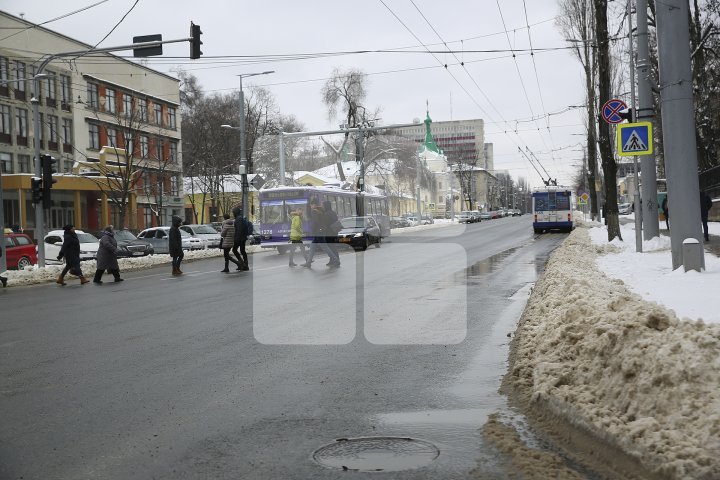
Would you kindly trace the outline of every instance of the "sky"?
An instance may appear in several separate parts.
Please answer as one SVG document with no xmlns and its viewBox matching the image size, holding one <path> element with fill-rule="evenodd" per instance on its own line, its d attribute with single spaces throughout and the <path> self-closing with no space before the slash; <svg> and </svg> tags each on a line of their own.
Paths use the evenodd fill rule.
<svg viewBox="0 0 720 480">
<path fill-rule="evenodd" d="M 324 0 L 305 2 L 281 0 L 275 2 L 120 0 L 68 0 L 61 2 L 45 0 L 3 0 L 0 9 L 94 46 L 112 31 L 98 46 L 107 47 L 131 44 L 133 36 L 162 33 L 164 40 L 188 38 L 191 20 L 202 27 L 203 55 L 200 60 L 189 60 L 189 43 L 165 44 L 163 57 L 148 58 L 148 66 L 167 73 L 179 67 L 196 76 L 206 93 L 228 93 L 238 91 L 239 75 L 274 70 L 273 74 L 243 79 L 243 88 L 260 84 L 272 92 L 281 113 L 295 115 L 309 131 L 336 129 L 342 121 L 329 118 L 321 99 L 321 86 L 334 70 L 359 69 L 367 74 L 367 107 L 381 109 L 381 124 L 401 124 L 424 118 L 427 104 L 432 119 L 438 121 L 482 118 L 485 122 L 485 141 L 494 144 L 494 169 L 508 172 L 515 178 L 524 177 L 533 187 L 543 184 L 540 176 L 519 150 L 533 152 L 551 177 L 568 186 L 582 163 L 583 121 L 581 110 L 567 107 L 584 103 L 582 70 L 556 26 L 557 1 L 497 0 L 452 0 L 445 2 L 422 0 L 379 0 L 354 4 Z M 394 50 L 389 52 L 340 54 L 368 50 Z"/>
</svg>

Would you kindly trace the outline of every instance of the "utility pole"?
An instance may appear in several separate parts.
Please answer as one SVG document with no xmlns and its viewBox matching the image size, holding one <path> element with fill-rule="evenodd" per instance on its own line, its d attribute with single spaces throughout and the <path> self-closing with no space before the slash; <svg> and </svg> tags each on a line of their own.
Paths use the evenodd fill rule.
<svg viewBox="0 0 720 480">
<path fill-rule="evenodd" d="M 656 4 L 657 32 L 659 63 L 663 140 L 668 191 L 668 201 L 672 213 L 670 230 L 673 270 L 685 265 L 686 269 L 702 270 L 705 266 L 701 226 L 697 159 L 688 22 L 689 14 L 689 6 L 687 0 L 665 0 Z M 683 244 L 687 239 L 696 239 L 701 250 L 695 262 L 683 261 Z"/>
<path fill-rule="evenodd" d="M 631 100 L 630 111 L 630 122 L 633 123 L 636 121 L 636 112 L 635 105 L 636 101 L 635 88 L 635 76 L 634 53 L 632 35 L 632 0 L 628 0 L 627 7 L 628 29 L 630 72 Z M 635 182 L 634 192 L 635 230 L 636 246 L 636 252 L 642 253 L 642 212 L 639 188 L 639 181 L 638 162 L 637 155 L 633 156 L 634 170 L 634 184 Z"/>
<path fill-rule="evenodd" d="M 647 0 L 636 0 L 637 30 L 637 54 L 638 104 L 636 121 L 653 121 L 654 115 L 652 93 L 650 78 L 651 74 L 648 43 Z M 654 154 L 640 156 L 641 170 L 642 226 L 644 239 L 648 240 L 659 236 L 659 230 L 656 165 Z M 636 216 L 640 213 L 636 209 Z"/>
</svg>

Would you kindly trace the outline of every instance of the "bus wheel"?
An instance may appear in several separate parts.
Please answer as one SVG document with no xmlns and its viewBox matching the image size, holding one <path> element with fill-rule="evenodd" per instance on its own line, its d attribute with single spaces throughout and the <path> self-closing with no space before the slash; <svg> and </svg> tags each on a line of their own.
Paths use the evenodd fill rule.
<svg viewBox="0 0 720 480">
<path fill-rule="evenodd" d="M 278 254 L 283 255 L 288 252 L 289 248 L 290 247 L 284 246 L 278 246 L 277 248 Z"/>
</svg>

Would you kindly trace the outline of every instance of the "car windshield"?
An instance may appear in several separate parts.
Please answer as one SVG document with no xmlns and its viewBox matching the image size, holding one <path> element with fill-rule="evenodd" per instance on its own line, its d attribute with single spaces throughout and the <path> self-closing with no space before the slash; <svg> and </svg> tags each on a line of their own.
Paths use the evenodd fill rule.
<svg viewBox="0 0 720 480">
<path fill-rule="evenodd" d="M 88 233 L 77 233 L 77 236 L 80 243 L 98 243 L 99 241 L 96 237 Z"/>
<path fill-rule="evenodd" d="M 199 225 L 194 227 L 194 231 L 198 234 L 216 234 L 218 233 L 212 226 L 208 225 Z"/>
<path fill-rule="evenodd" d="M 341 220 L 341 224 L 342 224 L 344 228 L 365 228 L 366 226 L 370 226 L 370 218 L 366 217 L 349 217 Z"/>
<path fill-rule="evenodd" d="M 119 231 L 115 231 L 115 236 L 116 240 L 129 241 L 137 240 L 136 239 L 135 235 L 130 232 L 126 230 L 117 230 Z"/>
</svg>

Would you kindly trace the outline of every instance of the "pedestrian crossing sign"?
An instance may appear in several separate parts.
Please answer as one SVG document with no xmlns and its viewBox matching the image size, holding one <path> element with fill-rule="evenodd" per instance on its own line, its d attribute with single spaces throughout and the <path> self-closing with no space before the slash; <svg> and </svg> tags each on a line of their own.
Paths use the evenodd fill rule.
<svg viewBox="0 0 720 480">
<path fill-rule="evenodd" d="M 636 123 L 618 124 L 616 133 L 617 145 L 617 155 L 622 156 L 649 155 L 653 153 L 652 138 L 652 122 L 638 122 Z"/>
</svg>

